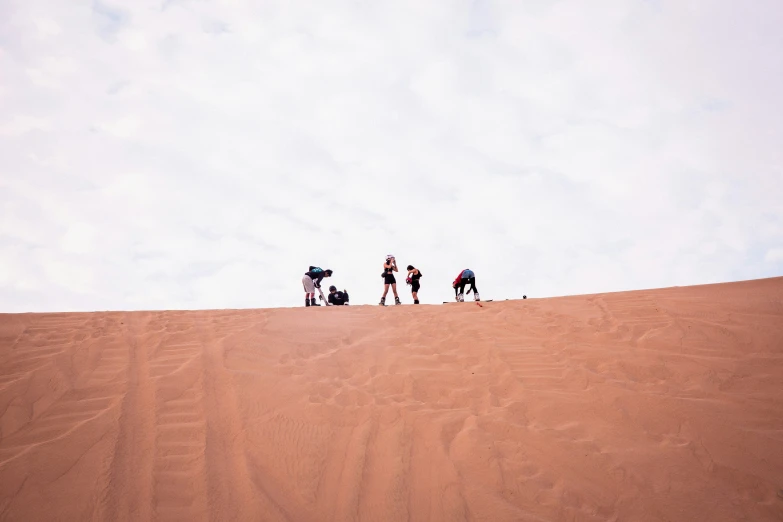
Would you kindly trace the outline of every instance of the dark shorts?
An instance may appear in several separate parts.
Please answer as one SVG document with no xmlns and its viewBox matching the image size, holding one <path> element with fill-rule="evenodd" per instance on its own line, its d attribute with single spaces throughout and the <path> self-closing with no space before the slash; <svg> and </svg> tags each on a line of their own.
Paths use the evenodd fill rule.
<svg viewBox="0 0 783 522">
<path fill-rule="evenodd" d="M 413 280 L 411 286 L 411 291 L 414 292 L 418 292 L 420 288 L 420 282 L 417 280 Z"/>
<path fill-rule="evenodd" d="M 476 284 L 476 280 L 475 276 L 470 278 L 462 278 L 455 288 L 455 295 L 459 294 L 464 293 L 466 286 L 470 285 L 470 287 L 474 292 L 477 291 Z"/>
<path fill-rule="evenodd" d="M 384 277 L 384 284 L 396 284 L 396 279 L 394 275 L 392 274 L 385 274 Z"/>
</svg>

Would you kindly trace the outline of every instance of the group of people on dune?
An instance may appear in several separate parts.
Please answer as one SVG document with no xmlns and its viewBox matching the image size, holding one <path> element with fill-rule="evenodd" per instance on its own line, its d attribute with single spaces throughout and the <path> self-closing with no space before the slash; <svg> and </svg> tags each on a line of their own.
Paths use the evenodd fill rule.
<svg viewBox="0 0 783 522">
<path fill-rule="evenodd" d="M 329 297 L 325 298 L 321 289 L 322 279 L 333 276 L 333 271 L 315 266 L 310 266 L 308 271 L 304 274 L 302 281 L 306 297 L 304 306 L 321 306 L 314 297 L 317 289 L 321 300 L 326 300 L 326 305 L 349 305 L 349 299 L 347 290 L 338 291 L 334 285 L 329 287 Z M 396 279 L 394 273 L 399 271 L 396 262 L 395 256 L 388 254 L 385 260 L 381 276 L 384 281 L 384 290 L 379 305 L 384 306 L 390 286 L 393 292 L 396 306 L 401 304 L 397 290 Z M 467 293 L 473 292 L 475 301 L 479 303 L 480 299 L 476 284 L 476 278 L 474 272 L 469 269 L 463 269 L 452 283 L 455 293 L 455 301 L 464 303 L 465 287 L 469 286 Z M 422 275 L 421 271 L 412 265 L 408 265 L 406 283 L 410 286 L 414 304 L 419 304 L 418 293 L 420 289 L 420 279 Z"/>
</svg>

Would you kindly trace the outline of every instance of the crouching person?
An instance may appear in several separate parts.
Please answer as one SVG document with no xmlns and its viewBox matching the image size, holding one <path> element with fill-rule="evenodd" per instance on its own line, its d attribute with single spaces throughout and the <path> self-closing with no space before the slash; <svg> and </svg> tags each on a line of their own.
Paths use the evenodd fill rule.
<svg viewBox="0 0 783 522">
<path fill-rule="evenodd" d="M 332 305 L 349 305 L 349 296 L 346 290 L 341 291 L 337 291 L 336 286 L 330 286 L 329 291 L 328 302 Z"/>
<path fill-rule="evenodd" d="M 470 284 L 470 287 L 467 292 L 469 294 L 472 290 L 474 293 L 474 301 L 479 302 L 480 300 L 479 293 L 476 286 L 476 282 L 475 273 L 469 269 L 465 269 L 457 276 L 452 285 L 455 290 L 455 298 L 457 302 L 464 302 L 465 287 Z"/>
</svg>

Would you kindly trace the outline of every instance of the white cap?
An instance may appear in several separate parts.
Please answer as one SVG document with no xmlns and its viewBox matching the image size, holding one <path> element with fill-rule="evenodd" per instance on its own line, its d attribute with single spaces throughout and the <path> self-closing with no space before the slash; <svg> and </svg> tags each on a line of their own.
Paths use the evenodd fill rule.
<svg viewBox="0 0 783 522">
<path fill-rule="evenodd" d="M 392 254 L 387 254 L 386 258 L 387 260 L 395 257 L 394 256 L 393 254 Z"/>
</svg>

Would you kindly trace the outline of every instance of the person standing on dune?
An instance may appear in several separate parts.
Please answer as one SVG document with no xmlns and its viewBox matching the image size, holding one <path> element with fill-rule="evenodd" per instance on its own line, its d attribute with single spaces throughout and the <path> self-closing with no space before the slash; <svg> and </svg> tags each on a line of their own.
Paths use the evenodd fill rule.
<svg viewBox="0 0 783 522">
<path fill-rule="evenodd" d="M 414 304 L 419 304 L 418 296 L 417 294 L 420 288 L 420 284 L 419 280 L 422 276 L 421 272 L 412 265 L 407 266 L 408 273 L 406 281 L 411 287 L 412 296 L 414 300 Z"/>
<path fill-rule="evenodd" d="M 302 279 L 304 290 L 306 294 L 305 306 L 320 306 L 315 299 L 315 289 L 318 288 L 320 293 L 320 283 L 324 277 L 331 277 L 332 273 L 333 273 L 331 269 L 324 270 L 320 267 L 310 266 L 308 272 L 305 273 Z"/>
<path fill-rule="evenodd" d="M 452 285 L 455 290 L 455 298 L 457 302 L 464 302 L 464 290 L 466 285 L 470 284 L 470 288 L 467 293 L 474 292 L 474 300 L 479 303 L 480 299 L 476 284 L 476 280 L 474 272 L 469 269 L 465 269 L 457 276 Z"/>
<path fill-rule="evenodd" d="M 395 304 L 400 305 L 401 304 L 396 287 L 396 279 L 393 272 L 398 272 L 394 255 L 389 254 L 386 258 L 383 268 L 382 278 L 384 279 L 384 292 L 379 304 L 385 307 L 385 300 L 390 286 L 391 286 L 395 297 Z"/>
</svg>

